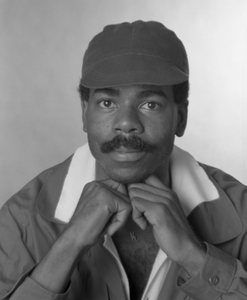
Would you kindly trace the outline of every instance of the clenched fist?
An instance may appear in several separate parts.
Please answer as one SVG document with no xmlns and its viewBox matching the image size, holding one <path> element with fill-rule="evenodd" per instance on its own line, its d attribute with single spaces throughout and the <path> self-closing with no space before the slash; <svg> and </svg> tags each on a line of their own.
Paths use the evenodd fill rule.
<svg viewBox="0 0 247 300">
<path fill-rule="evenodd" d="M 77 241 L 81 247 L 94 245 L 98 240 L 102 233 L 108 232 L 111 235 L 122 226 L 123 226 L 129 215 L 132 209 L 127 191 L 124 185 L 117 183 L 110 179 L 108 179 L 101 181 L 94 181 L 87 184 L 84 188 L 79 201 L 75 212 L 67 228 Z"/>
<path fill-rule="evenodd" d="M 145 183 L 130 184 L 128 187 L 129 195 L 132 207 L 132 219 L 144 230 L 149 222 L 152 226 L 154 235 L 159 246 L 165 252 L 169 258 L 186 269 L 199 268 L 203 261 L 204 260 L 205 252 L 203 245 L 198 239 L 192 229 L 185 216 L 177 195 L 169 188 L 164 185 L 155 175 L 152 175 L 144 181 Z"/>
</svg>

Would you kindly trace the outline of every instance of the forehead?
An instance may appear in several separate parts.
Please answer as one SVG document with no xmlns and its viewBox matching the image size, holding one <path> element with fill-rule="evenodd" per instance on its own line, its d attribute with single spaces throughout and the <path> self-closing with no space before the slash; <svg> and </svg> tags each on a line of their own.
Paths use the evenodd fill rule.
<svg viewBox="0 0 247 300">
<path fill-rule="evenodd" d="M 119 97 L 122 95 L 128 95 L 138 97 L 146 97 L 156 95 L 167 98 L 173 98 L 173 86 L 170 85 L 168 86 L 144 85 L 140 84 L 142 85 L 130 85 L 124 86 L 112 87 L 94 88 L 90 89 L 90 97 L 92 97 L 96 95 L 104 94 L 115 97 Z"/>
</svg>

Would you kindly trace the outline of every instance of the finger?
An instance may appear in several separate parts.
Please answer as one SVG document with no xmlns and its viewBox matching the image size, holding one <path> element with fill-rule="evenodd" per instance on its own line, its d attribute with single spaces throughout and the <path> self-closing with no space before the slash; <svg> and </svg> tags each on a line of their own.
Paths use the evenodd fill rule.
<svg viewBox="0 0 247 300">
<path fill-rule="evenodd" d="M 114 194 L 119 197 L 126 201 L 126 202 L 130 202 L 127 189 L 126 189 L 125 185 L 116 182 L 110 179 L 108 179 L 100 181 L 104 186 Z"/>
<path fill-rule="evenodd" d="M 132 218 L 135 223 L 142 229 L 145 230 L 148 225 L 148 223 L 144 215 L 145 211 L 146 212 L 145 208 L 141 205 L 138 205 L 139 200 L 142 201 L 144 200 L 137 198 L 136 197 L 134 202 L 133 200 L 132 209 Z"/>
<path fill-rule="evenodd" d="M 107 233 L 110 235 L 112 235 L 118 230 L 125 224 L 132 209 L 133 208 L 129 205 L 121 209 L 121 208 L 115 213 L 110 221 L 110 222 L 107 229 Z"/>
<path fill-rule="evenodd" d="M 149 192 L 134 188 L 129 191 L 129 195 L 131 200 L 132 207 L 133 206 L 133 202 L 135 199 L 139 199 L 141 201 L 148 201 L 152 207 L 152 208 L 156 207 L 153 205 L 158 204 L 164 205 L 170 210 L 172 214 L 174 210 L 179 212 L 180 215 L 182 213 L 182 209 L 179 207 L 181 206 L 177 197 L 173 197 L 169 194 L 163 191 L 163 195 L 156 195 Z"/>
<path fill-rule="evenodd" d="M 129 192 L 129 198 L 130 196 L 132 207 L 133 205 L 133 200 L 138 199 L 144 203 L 146 200 L 146 205 L 150 205 L 146 208 L 150 211 L 154 211 L 157 206 L 154 204 L 161 205 L 163 205 L 160 207 L 166 207 L 174 217 L 176 219 L 178 219 L 185 216 L 181 205 L 179 200 L 177 196 L 174 192 L 170 190 L 170 192 L 162 191 L 159 195 L 151 193 L 148 191 L 144 191 L 136 188 L 132 188 Z"/>
<path fill-rule="evenodd" d="M 125 186 L 121 183 L 115 181 L 109 178 L 99 181 L 103 183 L 112 189 L 117 190 L 120 192 L 123 191 L 124 193 L 124 190 Z"/>
<path fill-rule="evenodd" d="M 143 217 L 143 218 L 148 221 L 151 225 L 156 227 L 159 228 L 169 220 L 172 218 L 175 221 L 179 224 L 182 222 L 183 218 L 181 215 L 180 211 L 176 209 L 176 208 L 173 204 L 163 205 L 165 204 L 159 202 L 155 203 L 153 203 L 147 200 L 145 200 L 141 198 L 136 197 L 132 199 L 132 203 L 133 211 L 137 210 L 139 211 L 139 215 L 136 213 L 138 217 L 141 213 Z"/>
<path fill-rule="evenodd" d="M 121 183 L 120 183 L 117 189 L 117 191 L 127 196 L 128 196 L 128 191 L 125 185 Z"/>
<path fill-rule="evenodd" d="M 150 186 L 146 184 L 141 183 L 139 184 L 132 184 L 128 186 L 129 196 L 131 198 L 132 198 L 139 195 L 148 200 L 149 200 L 147 197 L 159 196 L 167 198 L 172 198 L 174 192 L 173 191 L 169 189 L 165 190 Z M 150 200 L 151 202 L 151 199 Z"/>
<path fill-rule="evenodd" d="M 128 196 L 128 192 L 126 186 L 124 184 L 116 182 L 109 178 L 101 181 L 100 182 L 104 184 L 108 187 L 121 193 L 127 196 Z"/>
<path fill-rule="evenodd" d="M 167 187 L 163 185 L 163 189 L 158 188 L 144 183 L 137 183 L 133 184 L 129 184 L 128 188 L 130 200 L 131 199 L 135 197 L 139 197 L 152 202 L 157 202 L 165 204 L 169 204 L 170 200 L 171 201 L 180 209 L 181 205 L 178 198 L 177 194 L 174 191 Z"/>
<path fill-rule="evenodd" d="M 133 189 L 129 190 L 129 196 L 132 202 L 133 197 L 134 198 L 140 198 L 144 200 L 149 200 L 147 201 L 158 203 L 156 202 L 164 203 L 168 201 L 166 197 L 163 195 L 160 196 L 160 195 L 155 194 L 148 191 L 136 188 L 131 188 Z"/>
</svg>

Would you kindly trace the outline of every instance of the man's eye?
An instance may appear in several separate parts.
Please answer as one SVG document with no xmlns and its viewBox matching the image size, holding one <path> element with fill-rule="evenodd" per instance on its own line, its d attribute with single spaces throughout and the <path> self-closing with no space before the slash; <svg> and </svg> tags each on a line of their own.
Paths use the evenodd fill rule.
<svg viewBox="0 0 247 300">
<path fill-rule="evenodd" d="M 148 102 L 144 104 L 140 107 L 142 108 L 150 110 L 155 110 L 160 108 L 160 105 L 154 102 Z"/>
<path fill-rule="evenodd" d="M 103 100 L 99 102 L 99 106 L 105 108 L 114 108 L 117 106 L 110 100 Z"/>
</svg>

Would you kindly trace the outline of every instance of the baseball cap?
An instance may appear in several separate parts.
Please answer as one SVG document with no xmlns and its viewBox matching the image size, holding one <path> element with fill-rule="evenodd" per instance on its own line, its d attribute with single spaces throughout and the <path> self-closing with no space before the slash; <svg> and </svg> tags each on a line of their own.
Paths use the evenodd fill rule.
<svg viewBox="0 0 247 300">
<path fill-rule="evenodd" d="M 103 30 L 92 39 L 85 53 L 83 61 L 81 84 L 89 88 L 95 88 L 121 86 L 133 84 L 172 85 L 181 83 L 189 79 L 189 69 L 186 51 L 182 43 L 175 33 L 159 22 L 151 21 L 146 22 L 142 21 L 136 21 L 132 23 L 124 23 L 106 26 Z"/>
</svg>

